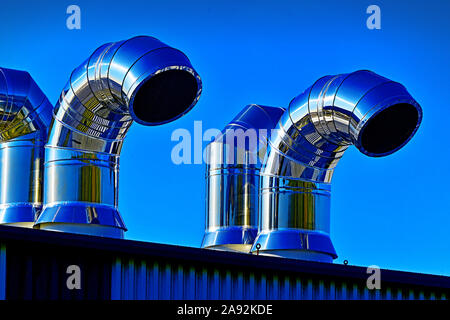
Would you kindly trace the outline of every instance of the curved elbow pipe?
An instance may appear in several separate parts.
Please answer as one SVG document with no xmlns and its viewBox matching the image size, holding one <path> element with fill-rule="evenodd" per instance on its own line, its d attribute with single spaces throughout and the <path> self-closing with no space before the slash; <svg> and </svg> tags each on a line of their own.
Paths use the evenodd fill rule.
<svg viewBox="0 0 450 320">
<path fill-rule="evenodd" d="M 149 126 L 159 125 L 173 121 L 188 112 L 197 102 L 201 93 L 201 80 L 184 53 L 167 45 L 152 37 L 140 36 L 128 40 L 105 44 L 97 49 L 89 58 L 73 71 L 54 110 L 54 119 L 46 148 L 44 208 L 35 226 L 42 229 L 115 237 L 121 238 L 126 228 L 118 210 L 118 190 L 119 156 L 123 141 L 128 130 L 133 121 Z"/>
<path fill-rule="evenodd" d="M 258 247 L 261 253 L 293 258 L 331 262 L 337 256 L 329 236 L 330 218 L 330 185 L 334 168 L 349 146 L 354 145 L 364 154 L 374 157 L 386 156 L 402 148 L 413 136 L 421 123 L 422 109 L 402 85 L 368 71 L 358 71 L 353 73 L 324 77 L 292 101 L 278 123 L 276 133 L 270 138 L 270 149 L 262 169 L 260 194 L 261 198 L 261 214 L 259 224 L 259 233 L 251 250 L 256 253 Z"/>
<path fill-rule="evenodd" d="M 233 251 L 249 252 L 257 234 L 257 225 L 259 202 L 258 194 L 260 177 L 260 170 L 267 148 L 267 139 L 270 135 L 270 131 L 276 124 L 284 110 L 283 108 L 261 106 L 252 104 L 247 106 L 227 125 L 219 136 L 207 146 L 206 152 L 207 156 L 206 183 L 207 200 L 206 211 L 206 229 L 202 244 L 202 248 L 210 248 Z"/>
<path fill-rule="evenodd" d="M 1 163 L 0 172 L 0 223 L 19 226 L 32 227 L 42 208 L 42 196 L 44 145 L 47 139 L 48 128 L 51 122 L 52 106 L 47 98 L 28 73 L 24 71 L 0 68 L 0 159 Z"/>
</svg>

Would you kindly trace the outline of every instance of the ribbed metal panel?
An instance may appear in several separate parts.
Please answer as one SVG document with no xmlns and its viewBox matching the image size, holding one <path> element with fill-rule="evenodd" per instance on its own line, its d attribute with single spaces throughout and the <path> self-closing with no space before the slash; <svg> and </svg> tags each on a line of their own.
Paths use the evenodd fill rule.
<svg viewBox="0 0 450 320">
<path fill-rule="evenodd" d="M 6 245 L 1 243 L 0 244 L 0 300 L 4 300 L 6 297 Z"/>
<path fill-rule="evenodd" d="M 205 300 L 212 299 L 251 300 L 255 299 L 288 300 L 381 300 L 440 299 L 447 299 L 446 295 L 432 290 L 408 289 L 390 286 L 384 286 L 379 290 L 369 290 L 361 280 L 353 281 L 336 281 L 329 279 L 322 280 L 280 273 L 249 272 L 237 271 L 229 269 L 210 268 L 161 262 L 148 262 L 144 260 L 115 258 L 112 270 L 111 299 L 184 299 L 188 300 L 197 299 Z"/>
<path fill-rule="evenodd" d="M 3 299 L 14 300 L 59 300 L 110 299 L 111 260 L 109 256 L 97 251 L 74 250 L 73 248 L 56 248 L 33 244 L 26 246 L 20 243 L 7 243 L 4 247 L 5 271 L 0 281 L 0 287 L 5 286 Z M 70 290 L 67 286 L 67 268 L 71 265 L 78 265 L 81 270 L 81 290 Z"/>
<path fill-rule="evenodd" d="M 447 299 L 450 293 L 450 277 L 385 270 L 381 270 L 381 290 L 370 290 L 366 288 L 367 273 L 364 267 L 302 261 L 210 250 L 88 236 L 11 227 L 0 226 L 0 299 L 41 299 L 48 300 L 71 299 L 203 299 L 259 300 L 268 299 L 316 299 L 320 300 L 365 299 Z M 81 290 L 67 288 L 68 268 L 72 265 L 77 265 L 81 272 Z"/>
</svg>

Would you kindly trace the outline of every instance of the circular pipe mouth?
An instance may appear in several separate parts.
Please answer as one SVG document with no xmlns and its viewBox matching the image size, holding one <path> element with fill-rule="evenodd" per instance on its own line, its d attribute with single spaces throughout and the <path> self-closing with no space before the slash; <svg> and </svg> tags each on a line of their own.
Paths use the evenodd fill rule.
<svg viewBox="0 0 450 320">
<path fill-rule="evenodd" d="M 421 121 L 422 116 L 420 106 L 408 103 L 397 103 L 379 111 L 372 116 L 370 118 L 361 130 L 359 137 L 360 150 L 367 155 L 375 157 L 385 156 L 395 152 L 403 147 L 413 136 L 417 130 Z"/>
<path fill-rule="evenodd" d="M 171 69 L 153 74 L 141 84 L 136 90 L 130 102 L 130 113 L 135 121 L 144 125 L 161 125 L 175 120 L 189 111 L 196 103 L 200 94 L 201 87 L 201 83 L 199 78 L 193 70 L 185 68 L 183 69 Z"/>
</svg>

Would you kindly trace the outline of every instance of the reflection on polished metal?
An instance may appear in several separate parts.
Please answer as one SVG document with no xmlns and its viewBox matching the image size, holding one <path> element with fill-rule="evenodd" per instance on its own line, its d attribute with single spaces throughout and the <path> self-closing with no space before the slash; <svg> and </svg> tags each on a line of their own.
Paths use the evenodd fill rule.
<svg viewBox="0 0 450 320">
<path fill-rule="evenodd" d="M 288 109 L 282 116 L 276 127 L 277 133 L 272 135 L 269 142 L 269 150 L 261 172 L 261 207 L 258 236 L 252 248 L 252 252 L 256 251 L 256 245 L 261 245 L 259 253 L 294 258 L 330 262 L 337 257 L 329 235 L 330 229 L 330 184 L 334 168 L 348 147 L 353 144 L 364 154 L 374 157 L 386 156 L 402 148 L 413 136 L 421 123 L 422 109 L 402 85 L 368 71 L 358 71 L 353 73 L 324 77 L 315 82 L 309 89 L 291 101 Z"/>
<path fill-rule="evenodd" d="M 248 105 L 224 129 L 221 134 L 207 147 L 207 168 L 206 187 L 207 197 L 206 230 L 201 247 L 224 250 L 249 252 L 257 233 L 257 225 L 260 170 L 267 148 L 267 139 L 271 130 L 276 124 L 285 109 L 255 105 Z"/>
<path fill-rule="evenodd" d="M 121 238 L 126 228 L 118 211 L 118 188 L 119 156 L 124 138 L 133 120 L 144 125 L 159 125 L 173 121 L 188 112 L 198 101 L 202 89 L 201 81 L 186 55 L 152 37 L 140 36 L 128 40 L 105 44 L 97 49 L 89 58 L 73 71 L 54 110 L 54 118 L 46 148 L 44 196 L 44 209 L 34 227 L 43 229 Z"/>
<path fill-rule="evenodd" d="M 44 152 L 44 145 L 47 138 L 48 128 L 51 122 L 52 106 L 47 98 L 27 72 L 15 70 L 0 68 L 0 193 L 0 223 L 18 226 L 31 227 L 42 208 L 42 183 Z"/>
</svg>

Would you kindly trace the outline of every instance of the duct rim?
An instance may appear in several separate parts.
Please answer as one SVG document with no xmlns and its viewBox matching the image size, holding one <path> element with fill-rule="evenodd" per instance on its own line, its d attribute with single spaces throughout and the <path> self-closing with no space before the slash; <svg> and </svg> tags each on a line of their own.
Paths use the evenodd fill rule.
<svg viewBox="0 0 450 320">
<path fill-rule="evenodd" d="M 149 75 L 142 81 L 135 81 L 136 88 L 131 88 L 132 94 L 129 101 L 129 111 L 134 121 L 140 124 L 148 126 L 157 126 L 171 122 L 181 117 L 187 113 L 195 106 L 198 101 L 202 91 L 202 83 L 200 77 L 193 68 L 178 65 L 163 68 Z M 183 88 L 181 96 L 177 93 Z M 149 99 L 152 100 L 150 105 L 147 104 Z"/>
<path fill-rule="evenodd" d="M 421 123 L 423 114 L 420 106 L 414 99 L 399 99 L 397 98 L 374 108 L 368 112 L 362 120 L 357 139 L 354 144 L 363 154 L 372 157 L 383 157 L 394 153 L 404 147 L 410 141 L 417 131 Z"/>
</svg>

